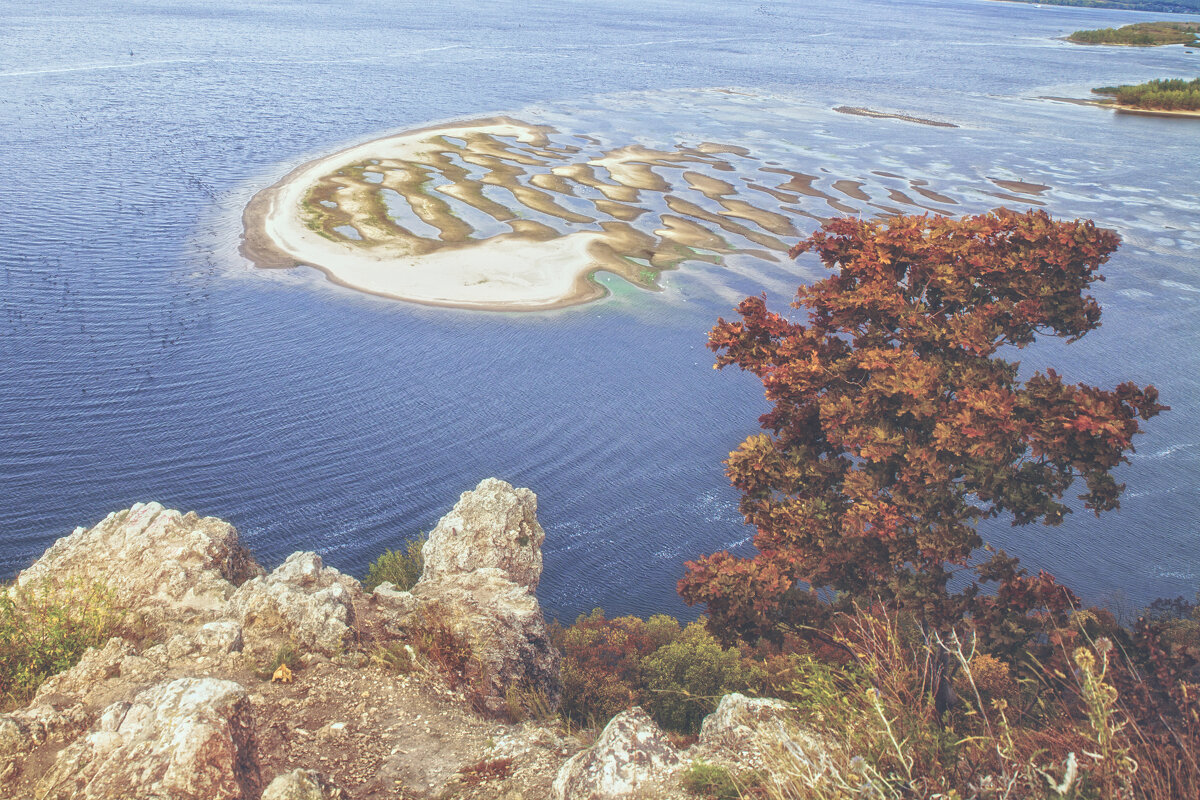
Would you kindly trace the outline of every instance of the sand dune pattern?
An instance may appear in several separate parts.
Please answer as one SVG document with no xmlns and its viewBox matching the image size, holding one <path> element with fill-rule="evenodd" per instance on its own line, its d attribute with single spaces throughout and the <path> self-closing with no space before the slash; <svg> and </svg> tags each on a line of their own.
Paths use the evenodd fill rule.
<svg viewBox="0 0 1200 800">
<path fill-rule="evenodd" d="M 609 271 L 643 288 L 657 289 L 659 273 L 692 259 L 720 265 L 726 256 L 742 253 L 777 262 L 801 235 L 800 218 L 819 220 L 831 214 L 955 213 L 956 199 L 928 188 L 927 182 L 884 173 L 856 179 L 809 174 L 763 163 L 745 148 L 709 143 L 659 150 L 633 145 L 605 150 L 593 137 L 563 135 L 552 129 L 507 118 L 490 118 L 405 133 L 362 144 L 305 164 L 254 197 L 245 210 L 242 252 L 260 267 L 314 266 L 338 283 L 370 293 L 428 304 L 499 310 L 535 310 L 586 302 L 606 294 L 591 278 L 596 271 Z"/>
</svg>

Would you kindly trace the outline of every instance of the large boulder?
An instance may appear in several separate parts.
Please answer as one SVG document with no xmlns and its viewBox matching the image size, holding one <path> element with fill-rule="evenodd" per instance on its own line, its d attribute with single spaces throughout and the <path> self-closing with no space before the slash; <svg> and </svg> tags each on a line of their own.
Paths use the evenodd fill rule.
<svg viewBox="0 0 1200 800">
<path fill-rule="evenodd" d="M 528 488 L 515 488 L 507 482 L 494 478 L 486 478 L 474 490 L 462 493 L 458 502 L 439 522 L 423 546 L 424 567 L 421 582 L 436 581 L 443 577 L 462 574 L 485 568 L 497 568 L 511 581 L 532 591 L 536 590 L 542 571 L 542 546 L 545 534 L 536 517 L 537 496 Z"/>
<path fill-rule="evenodd" d="M 670 793 L 674 783 L 673 776 L 684 766 L 680 755 L 645 711 L 636 706 L 613 717 L 593 745 L 569 759 L 559 770 L 552 787 L 552 800 L 621 800 L 634 797 L 654 797 Z"/>
<path fill-rule="evenodd" d="M 704 718 L 696 750 L 699 757 L 719 763 L 768 775 L 796 767 L 802 768 L 806 774 L 819 774 L 829 767 L 828 745 L 798 724 L 795 710 L 785 701 L 768 698 L 749 698 L 737 692 L 723 696 L 715 711 Z"/>
<path fill-rule="evenodd" d="M 248 695 L 241 685 L 227 680 L 182 678 L 147 689 L 129 702 L 117 702 L 106 708 L 90 731 L 63 750 L 38 785 L 38 800 L 163 800 L 240 800 L 258 797 L 259 781 L 254 745 L 254 727 Z"/>
<path fill-rule="evenodd" d="M 463 493 L 453 510 L 438 523 L 424 547 L 424 572 L 410 595 L 414 600 L 407 614 L 408 624 L 443 624 L 469 646 L 483 679 L 473 689 L 486 710 L 503 715 L 515 698 L 538 696 L 538 703 L 554 709 L 560 700 L 559 654 L 550 641 L 543 614 L 534 592 L 541 577 L 544 533 L 536 517 L 536 497 L 529 489 L 516 489 L 506 482 L 491 478 L 483 480 L 475 490 Z M 403 593 L 392 592 L 385 601 L 393 609 L 409 608 Z"/>
<path fill-rule="evenodd" d="M 43 586 L 103 583 L 125 604 L 136 608 L 153 623 L 216 614 L 238 585 L 263 572 L 246 549 L 240 545 L 235 527 L 220 519 L 166 509 L 158 503 L 136 504 L 127 510 L 110 514 L 93 528 L 76 528 L 73 533 L 56 541 L 32 566 L 17 575 L 16 587 L 38 589 Z"/>
<path fill-rule="evenodd" d="M 356 605 L 364 601 L 361 586 L 357 580 L 323 564 L 319 555 L 311 552 L 296 552 L 271 573 L 244 583 L 231 598 L 230 606 L 234 616 L 241 621 L 245 646 L 259 657 L 284 644 L 291 644 L 305 651 L 331 656 L 336 655 L 355 643 L 357 618 Z"/>
</svg>

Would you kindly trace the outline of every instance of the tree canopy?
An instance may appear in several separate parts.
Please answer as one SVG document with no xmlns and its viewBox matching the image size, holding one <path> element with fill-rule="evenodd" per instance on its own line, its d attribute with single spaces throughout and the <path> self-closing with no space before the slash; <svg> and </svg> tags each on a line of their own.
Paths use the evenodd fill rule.
<svg viewBox="0 0 1200 800">
<path fill-rule="evenodd" d="M 1008 514 L 1015 525 L 1061 522 L 1070 509 L 1062 497 L 1080 479 L 1084 506 L 1098 513 L 1117 508 L 1123 488 L 1111 474 L 1132 449 L 1139 422 L 1161 412 L 1155 388 L 1124 383 L 1112 390 L 1065 382 L 1053 369 L 1019 380 L 1018 363 L 999 357 L 1002 349 L 1028 346 L 1041 334 L 1076 340 L 1100 325 L 1100 307 L 1087 291 L 1120 239 L 1089 221 L 1057 222 L 1041 211 L 1003 211 L 963 218 L 899 216 L 882 221 L 835 218 L 793 249 L 793 257 L 812 250 L 834 274 L 800 290 L 792 307 L 808 311 L 804 323 L 768 309 L 765 297 L 748 297 L 738 306 L 739 321 L 719 320 L 708 336 L 718 367 L 735 365 L 758 376 L 773 408 L 759 419 L 764 432 L 748 437 L 725 463 L 746 520 L 756 528 L 752 558 L 721 552 L 689 563 L 678 590 L 688 603 L 704 603 L 715 631 L 748 639 L 770 634 L 781 623 L 810 624 L 821 610 L 854 600 L 896 603 L 934 624 L 968 615 L 1020 629 L 1022 614 L 1074 601 L 1049 575 L 1029 576 L 1005 553 L 987 550 L 975 526 L 982 520 Z M 972 578 L 952 591 L 951 576 L 965 569 Z M 979 591 L 993 581 L 996 591 Z"/>
<path fill-rule="evenodd" d="M 1152 110 L 1181 111 L 1200 111 L 1200 77 L 1189 81 L 1184 79 L 1156 79 L 1141 84 L 1094 88 L 1093 93 L 1113 96 L 1117 105 Z"/>
</svg>

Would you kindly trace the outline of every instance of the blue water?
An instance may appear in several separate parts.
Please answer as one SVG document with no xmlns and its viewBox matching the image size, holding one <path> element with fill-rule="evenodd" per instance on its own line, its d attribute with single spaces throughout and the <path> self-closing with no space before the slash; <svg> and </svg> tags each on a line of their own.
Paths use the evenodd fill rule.
<svg viewBox="0 0 1200 800">
<path fill-rule="evenodd" d="M 987 535 L 1099 601 L 1193 594 L 1200 583 L 1200 441 L 1195 410 L 1200 391 L 1200 122 L 1124 116 L 1038 98 L 1086 95 L 1091 86 L 1200 74 L 1200 55 L 1182 49 L 1082 48 L 1053 39 L 1076 29 L 1124 24 L 1154 15 L 963 0 L 833 0 L 819 4 L 768 2 L 171 2 L 60 2 L 5 9 L 0 39 L 0 577 L 14 574 L 70 529 L 143 499 L 230 519 L 263 563 L 274 565 L 295 549 L 316 549 L 334 566 L 359 574 L 377 552 L 430 525 L 481 478 L 493 475 L 536 490 L 547 535 L 543 603 L 565 619 L 599 604 L 615 612 L 684 611 L 673 591 L 684 560 L 748 538 L 720 463 L 764 411 L 760 388 L 748 375 L 712 371 L 705 331 L 743 295 L 766 290 L 780 306 L 818 267 L 733 256 L 724 267 L 693 263 L 666 275 L 664 293 L 647 293 L 605 278 L 614 294 L 597 304 L 538 314 L 495 314 L 419 307 L 355 294 L 309 270 L 255 271 L 236 253 L 242 205 L 296 164 L 354 141 L 442 120 L 504 113 L 611 144 L 731 143 L 809 174 L 889 185 L 885 172 L 925 181 L 972 213 L 1000 204 L 992 177 L 1051 185 L 1041 198 L 1053 215 L 1093 217 L 1126 239 L 1095 293 L 1105 309 L 1103 328 L 1072 346 L 1050 343 L 1021 353 L 1025 370 L 1052 364 L 1071 379 L 1109 386 L 1126 379 L 1156 384 L 1173 411 L 1151 421 L 1121 479 L 1129 485 L 1120 511 L 1097 520 L 1080 512 L 1059 528 L 993 526 Z M 955 130 L 835 114 L 835 105 L 863 106 L 957 123 Z"/>
</svg>

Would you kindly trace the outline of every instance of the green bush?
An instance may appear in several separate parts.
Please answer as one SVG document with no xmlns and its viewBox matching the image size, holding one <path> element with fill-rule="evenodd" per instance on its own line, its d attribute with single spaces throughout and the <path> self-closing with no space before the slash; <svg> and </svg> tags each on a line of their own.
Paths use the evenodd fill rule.
<svg viewBox="0 0 1200 800">
<path fill-rule="evenodd" d="M 580 616 L 573 625 L 554 633 L 555 645 L 563 652 L 561 715 L 578 725 L 601 726 L 617 713 L 639 704 L 666 730 L 688 734 L 698 732 L 703 717 L 713 710 L 723 693 L 748 690 L 754 672 L 743 666 L 741 652 L 735 648 L 723 649 L 699 621 L 684 628 L 672 616 L 656 615 L 647 620 L 629 616 L 607 619 L 598 608 L 589 615 Z"/>
<path fill-rule="evenodd" d="M 280 644 L 272 658 L 264 663 L 261 669 L 257 671 L 258 677 L 264 680 L 272 680 L 277 669 L 285 664 L 291 672 L 298 672 L 302 667 L 299 652 L 294 642 Z"/>
<path fill-rule="evenodd" d="M 364 590 L 370 592 L 382 583 L 389 582 L 393 584 L 400 590 L 409 590 L 414 586 L 421 576 L 424 564 L 423 557 L 423 547 L 428 538 L 426 533 L 421 533 L 405 544 L 402 550 L 387 550 L 370 565 L 364 581 Z"/>
<path fill-rule="evenodd" d="M 743 665 L 740 651 L 735 648 L 723 648 L 700 621 L 687 626 L 675 640 L 659 648 L 646 658 L 644 665 L 649 689 L 648 711 L 664 729 L 685 733 L 697 733 L 705 716 L 713 711 L 722 696 L 730 692 L 746 690 L 752 676 Z"/>
<path fill-rule="evenodd" d="M 681 776 L 682 784 L 687 793 L 711 800 L 738 800 L 741 796 L 736 782 L 728 769 L 722 766 L 696 760 L 690 766 Z"/>
<path fill-rule="evenodd" d="M 0 591 L 0 710 L 21 705 L 28 701 L 46 679 L 75 665 L 89 647 L 98 647 L 121 631 L 125 615 L 112 589 L 100 583 L 47 580 L 35 586 L 15 587 Z"/>
</svg>

